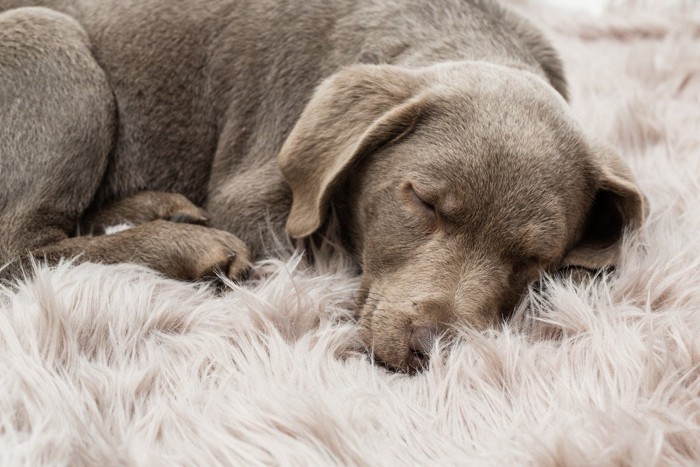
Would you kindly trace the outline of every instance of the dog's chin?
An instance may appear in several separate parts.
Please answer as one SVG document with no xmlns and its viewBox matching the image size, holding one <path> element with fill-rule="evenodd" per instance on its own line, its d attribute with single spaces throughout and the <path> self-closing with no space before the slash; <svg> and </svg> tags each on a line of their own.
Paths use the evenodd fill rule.
<svg viewBox="0 0 700 467">
<path fill-rule="evenodd" d="M 365 304 L 357 313 L 360 328 L 359 335 L 366 350 L 372 357 L 376 364 L 390 371 L 399 373 L 414 374 L 425 369 L 428 364 L 428 356 L 411 351 L 407 341 L 406 332 L 397 327 L 389 326 L 381 326 L 378 330 L 372 319 L 373 313 L 376 309 L 376 304 L 369 305 Z"/>
<path fill-rule="evenodd" d="M 400 373 L 410 375 L 414 375 L 423 371 L 427 369 L 427 365 L 419 365 L 413 366 L 406 364 L 395 364 L 386 362 L 380 359 L 375 356 L 375 363 L 379 366 L 391 372 L 396 373 Z"/>
<path fill-rule="evenodd" d="M 366 343 L 366 347 L 373 357 L 375 364 L 389 371 L 396 373 L 402 373 L 412 375 L 427 369 L 428 365 L 427 360 L 423 356 L 415 357 L 408 351 L 393 355 L 382 351 L 377 352 L 376 343 L 374 348 Z"/>
</svg>

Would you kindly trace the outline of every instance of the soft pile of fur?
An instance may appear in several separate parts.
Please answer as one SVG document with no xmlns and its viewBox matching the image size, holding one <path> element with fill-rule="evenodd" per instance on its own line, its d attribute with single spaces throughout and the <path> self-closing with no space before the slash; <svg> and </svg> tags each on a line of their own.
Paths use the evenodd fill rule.
<svg viewBox="0 0 700 467">
<path fill-rule="evenodd" d="M 532 293 L 506 329 L 478 334 L 465 330 L 462 341 L 434 357 L 430 371 L 414 376 L 394 374 L 374 365 L 358 348 L 356 330 L 349 318 L 355 282 L 344 259 L 331 260 L 317 273 L 299 265 L 299 259 L 259 264 L 260 282 L 219 295 L 211 288 L 173 282 L 134 266 L 64 265 L 52 271 L 44 269 L 18 292 L 0 291 L 0 461 L 3 465 L 104 465 L 325 464 L 390 465 L 444 464 L 497 465 L 672 465 L 700 463 L 700 107 L 700 3 L 651 10 L 640 2 L 621 5 L 599 19 L 520 2 L 516 5 L 546 29 L 565 59 L 571 84 L 573 106 L 590 131 L 614 143 L 629 160 L 650 202 L 650 215 L 641 240 L 630 239 L 620 271 L 585 287 L 552 281 L 541 294 Z"/>
</svg>

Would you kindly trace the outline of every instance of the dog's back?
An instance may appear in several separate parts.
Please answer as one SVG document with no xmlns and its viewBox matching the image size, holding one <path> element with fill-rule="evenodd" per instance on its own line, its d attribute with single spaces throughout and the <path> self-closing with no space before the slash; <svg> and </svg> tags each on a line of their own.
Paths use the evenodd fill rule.
<svg viewBox="0 0 700 467">
<path fill-rule="evenodd" d="M 118 114 L 116 136 L 106 171 L 92 202 L 92 211 L 106 203 L 145 190 L 181 193 L 210 212 L 212 226 L 234 232 L 259 251 L 261 227 L 270 219 L 275 236 L 283 235 L 291 194 L 278 169 L 276 157 L 318 83 L 344 66 L 360 63 L 390 63 L 414 67 L 455 60 L 485 60 L 529 70 L 549 80 L 563 95 L 566 89 L 557 57 L 538 32 L 518 17 L 487 0 L 455 0 L 387 2 L 380 0 L 198 0 L 0 0 L 0 11 L 23 6 L 44 6 L 75 17 L 87 32 L 96 62 L 103 68 L 115 98 Z"/>
<path fill-rule="evenodd" d="M 119 132 L 107 175 L 96 200 L 116 199 L 143 189 L 180 192 L 199 204 L 206 202 L 209 190 L 227 178 L 260 167 L 262 161 L 272 162 L 318 81 L 346 64 L 394 61 L 414 65 L 410 54 L 422 48 L 431 49 L 427 55 L 439 59 L 487 59 L 544 70 L 557 88 L 564 94 L 563 80 L 556 57 L 534 29 L 489 1 L 441 0 L 440 5 L 418 1 L 391 3 L 373 0 L 327 2 L 322 0 L 220 0 L 186 1 L 142 0 L 13 0 L 0 2 L 0 11 L 22 6 L 46 6 L 77 18 L 89 34 L 96 61 L 105 69 L 117 102 L 119 114 Z M 245 193 L 231 195 L 244 204 Z"/>
<path fill-rule="evenodd" d="M 219 104 L 224 97 L 211 92 L 209 45 L 221 19 L 216 9 L 208 7 L 210 2 L 134 1 L 124 2 L 120 0 L 76 1 L 28 0 L 21 2 L 0 2 L 2 8 L 24 6 L 45 6 L 75 17 L 87 32 L 92 45 L 91 50 L 96 60 L 105 71 L 115 96 L 119 114 L 118 135 L 107 174 L 98 194 L 98 203 L 146 189 L 183 193 L 198 204 L 204 203 L 212 159 L 217 143 Z"/>
</svg>

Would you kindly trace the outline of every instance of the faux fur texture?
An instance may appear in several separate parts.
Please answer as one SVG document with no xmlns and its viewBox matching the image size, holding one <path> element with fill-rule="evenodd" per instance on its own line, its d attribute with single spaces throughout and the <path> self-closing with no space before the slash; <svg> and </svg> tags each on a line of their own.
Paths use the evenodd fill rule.
<svg viewBox="0 0 700 467">
<path fill-rule="evenodd" d="M 300 265 L 298 256 L 286 262 L 272 261 L 258 264 L 259 282 L 217 296 L 214 289 L 174 282 L 134 266 L 63 265 L 54 270 L 40 269 L 36 278 L 16 292 L 0 291 L 0 462 L 5 465 L 213 465 L 217 464 L 494 465 L 687 465 L 700 463 L 700 69 L 700 3 L 654 10 L 647 4 L 627 2 L 598 19 L 520 1 L 518 6 L 547 30 L 566 62 L 576 111 L 590 131 L 615 144 L 629 160 L 650 203 L 650 215 L 640 240 L 630 239 L 619 272 L 583 287 L 551 280 L 541 293 L 532 292 L 506 329 L 479 334 L 465 330 L 461 342 L 435 352 L 430 370 L 415 376 L 393 374 L 375 365 L 360 351 L 350 315 L 355 280 L 343 258 L 329 261 L 316 273 Z"/>
</svg>

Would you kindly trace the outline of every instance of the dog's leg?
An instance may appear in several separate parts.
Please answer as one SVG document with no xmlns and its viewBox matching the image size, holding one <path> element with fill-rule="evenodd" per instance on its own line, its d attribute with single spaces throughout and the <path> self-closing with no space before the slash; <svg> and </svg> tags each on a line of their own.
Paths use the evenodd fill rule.
<svg viewBox="0 0 700 467">
<path fill-rule="evenodd" d="M 74 232 L 79 217 L 89 204 L 105 171 L 108 155 L 113 145 L 116 128 L 116 115 L 114 99 L 105 75 L 90 53 L 88 39 L 82 27 L 72 18 L 45 8 L 21 8 L 0 13 L 0 262 L 5 262 L 39 248 L 59 242 Z"/>
<path fill-rule="evenodd" d="M 0 13 L 0 269 L 0 279 L 11 279 L 31 271 L 29 255 L 52 262 L 79 255 L 79 259 L 108 263 L 133 262 L 148 266 L 174 278 L 195 279 L 210 276 L 218 268 L 233 278 L 241 277 L 248 265 L 249 252 L 239 239 L 228 233 L 200 226 L 161 221 L 149 222 L 129 230 L 108 236 L 71 238 L 82 214 L 89 205 L 106 170 L 108 156 L 115 142 L 116 115 L 114 99 L 105 75 L 90 53 L 90 44 L 82 27 L 70 17 L 45 8 L 23 8 Z"/>
<path fill-rule="evenodd" d="M 174 279 L 187 280 L 215 279 L 217 271 L 235 280 L 245 277 L 251 264 L 251 255 L 244 243 L 232 234 L 204 226 L 156 220 L 110 235 L 68 238 L 54 245 L 35 250 L 33 254 L 49 263 L 54 263 L 62 258 L 78 256 L 74 259 L 79 262 L 88 261 L 108 264 L 119 263 L 133 263 L 146 266 Z M 9 266 L 15 270 L 29 271 L 30 260 L 25 257 Z"/>
<path fill-rule="evenodd" d="M 106 228 L 120 224 L 140 225 L 155 220 L 169 220 L 175 222 L 204 225 L 209 221 L 206 212 L 195 205 L 184 196 L 176 193 L 145 191 L 136 194 L 110 204 L 84 217 L 81 221 L 81 234 L 88 234 L 99 235 L 104 233 Z"/>
<path fill-rule="evenodd" d="M 29 275 L 32 271 L 33 256 L 41 262 L 53 264 L 64 258 L 73 258 L 77 262 L 89 261 L 107 264 L 122 263 L 132 263 L 146 266 L 174 279 L 187 280 L 202 280 L 215 279 L 218 272 L 236 281 L 246 276 L 251 264 L 251 255 L 244 243 L 232 234 L 203 226 L 158 220 L 143 224 L 115 234 L 92 237 L 79 237 L 67 238 L 54 244 L 33 250 L 32 256 L 22 255 L 7 263 L 0 271 L 0 283 Z"/>
</svg>

